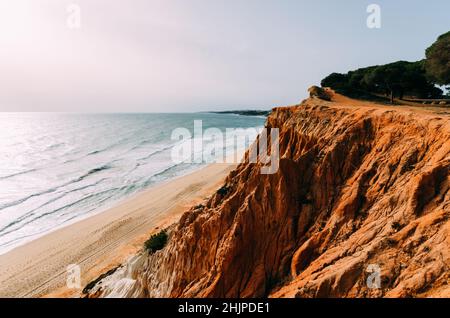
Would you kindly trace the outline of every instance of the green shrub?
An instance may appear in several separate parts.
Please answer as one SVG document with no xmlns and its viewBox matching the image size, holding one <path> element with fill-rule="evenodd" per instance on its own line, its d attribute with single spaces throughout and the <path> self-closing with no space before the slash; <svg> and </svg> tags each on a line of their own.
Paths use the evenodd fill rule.
<svg viewBox="0 0 450 318">
<path fill-rule="evenodd" d="M 168 235 L 166 230 L 162 230 L 157 234 L 152 235 L 144 244 L 145 249 L 151 254 L 152 254 L 157 251 L 163 249 L 166 244 L 168 239 Z"/>
<path fill-rule="evenodd" d="M 221 195 L 222 196 L 226 196 L 228 194 L 229 190 L 230 190 L 228 186 L 225 185 L 221 187 L 217 192 L 217 194 Z"/>
<path fill-rule="evenodd" d="M 401 230 L 403 226 L 398 222 L 396 221 L 391 224 L 391 228 L 395 231 L 397 231 Z"/>
</svg>

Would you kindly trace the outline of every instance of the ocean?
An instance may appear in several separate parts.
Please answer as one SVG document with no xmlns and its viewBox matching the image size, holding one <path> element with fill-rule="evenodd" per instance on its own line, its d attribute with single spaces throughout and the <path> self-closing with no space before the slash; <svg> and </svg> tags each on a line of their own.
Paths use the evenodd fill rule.
<svg viewBox="0 0 450 318">
<path fill-rule="evenodd" d="M 0 254 L 54 230 L 100 212 L 122 200 L 151 186 L 189 173 L 204 166 L 206 162 L 174 162 L 171 155 L 173 147 L 183 142 L 170 138 L 175 128 L 186 128 L 193 134 L 195 120 L 201 120 L 204 130 L 213 127 L 225 132 L 227 128 L 255 128 L 259 130 L 264 126 L 265 118 L 258 116 L 243 116 L 231 114 L 198 113 L 180 114 L 67 114 L 45 113 L 0 113 Z"/>
</svg>

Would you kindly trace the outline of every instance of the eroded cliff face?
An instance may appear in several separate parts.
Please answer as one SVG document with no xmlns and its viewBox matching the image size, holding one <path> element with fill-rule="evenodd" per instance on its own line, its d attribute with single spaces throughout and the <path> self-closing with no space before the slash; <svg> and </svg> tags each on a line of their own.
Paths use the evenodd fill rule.
<svg viewBox="0 0 450 318">
<path fill-rule="evenodd" d="M 180 222 L 171 228 L 169 242 L 164 249 L 150 256 L 146 254 L 140 256 L 139 266 L 134 268 L 125 279 L 127 288 L 105 284 L 97 289 L 97 294 L 105 296 L 122 289 L 120 296 L 158 297 L 367 297 L 450 296 L 449 278 L 450 252 L 450 116 L 385 107 L 355 107 L 311 98 L 299 106 L 275 109 L 267 121 L 267 126 L 280 129 L 280 169 L 275 175 L 262 175 L 258 164 L 243 163 L 227 177 L 225 186 L 204 204 L 185 213 Z M 367 269 L 381 269 L 381 288 L 369 288 L 367 282 L 371 274 Z"/>
</svg>

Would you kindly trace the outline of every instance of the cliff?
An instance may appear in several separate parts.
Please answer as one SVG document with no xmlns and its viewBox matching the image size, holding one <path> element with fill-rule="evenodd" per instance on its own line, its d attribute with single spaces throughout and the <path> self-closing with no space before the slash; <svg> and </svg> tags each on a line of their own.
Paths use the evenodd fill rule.
<svg viewBox="0 0 450 318">
<path fill-rule="evenodd" d="M 277 174 L 261 175 L 259 164 L 242 163 L 229 175 L 223 188 L 201 205 L 186 212 L 179 222 L 169 229 L 169 240 L 165 248 L 151 255 L 142 253 L 91 290 L 90 296 L 163 297 L 369 297 L 450 296 L 450 190 L 450 117 L 444 113 L 375 105 L 339 99 L 338 95 L 330 102 L 312 98 L 295 107 L 275 108 L 267 120 L 267 127 L 280 128 L 280 166 Z M 380 269 L 380 289 L 368 285 L 377 269 Z"/>
</svg>

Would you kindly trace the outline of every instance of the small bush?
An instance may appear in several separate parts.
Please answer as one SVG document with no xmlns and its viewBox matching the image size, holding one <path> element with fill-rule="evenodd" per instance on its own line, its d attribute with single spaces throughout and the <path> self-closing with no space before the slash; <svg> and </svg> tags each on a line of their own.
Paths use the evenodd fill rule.
<svg viewBox="0 0 450 318">
<path fill-rule="evenodd" d="M 228 187 L 225 185 L 221 187 L 217 192 L 217 194 L 218 194 L 222 196 L 228 195 L 227 194 L 229 191 L 229 187 Z"/>
<path fill-rule="evenodd" d="M 400 230 L 401 230 L 402 226 L 399 222 L 396 221 L 392 223 L 391 226 L 392 229 L 397 232 Z"/>
<path fill-rule="evenodd" d="M 159 250 L 163 249 L 166 244 L 168 239 L 168 235 L 166 230 L 162 230 L 157 234 L 152 235 L 144 244 L 145 249 L 151 254 L 152 254 Z"/>
</svg>

